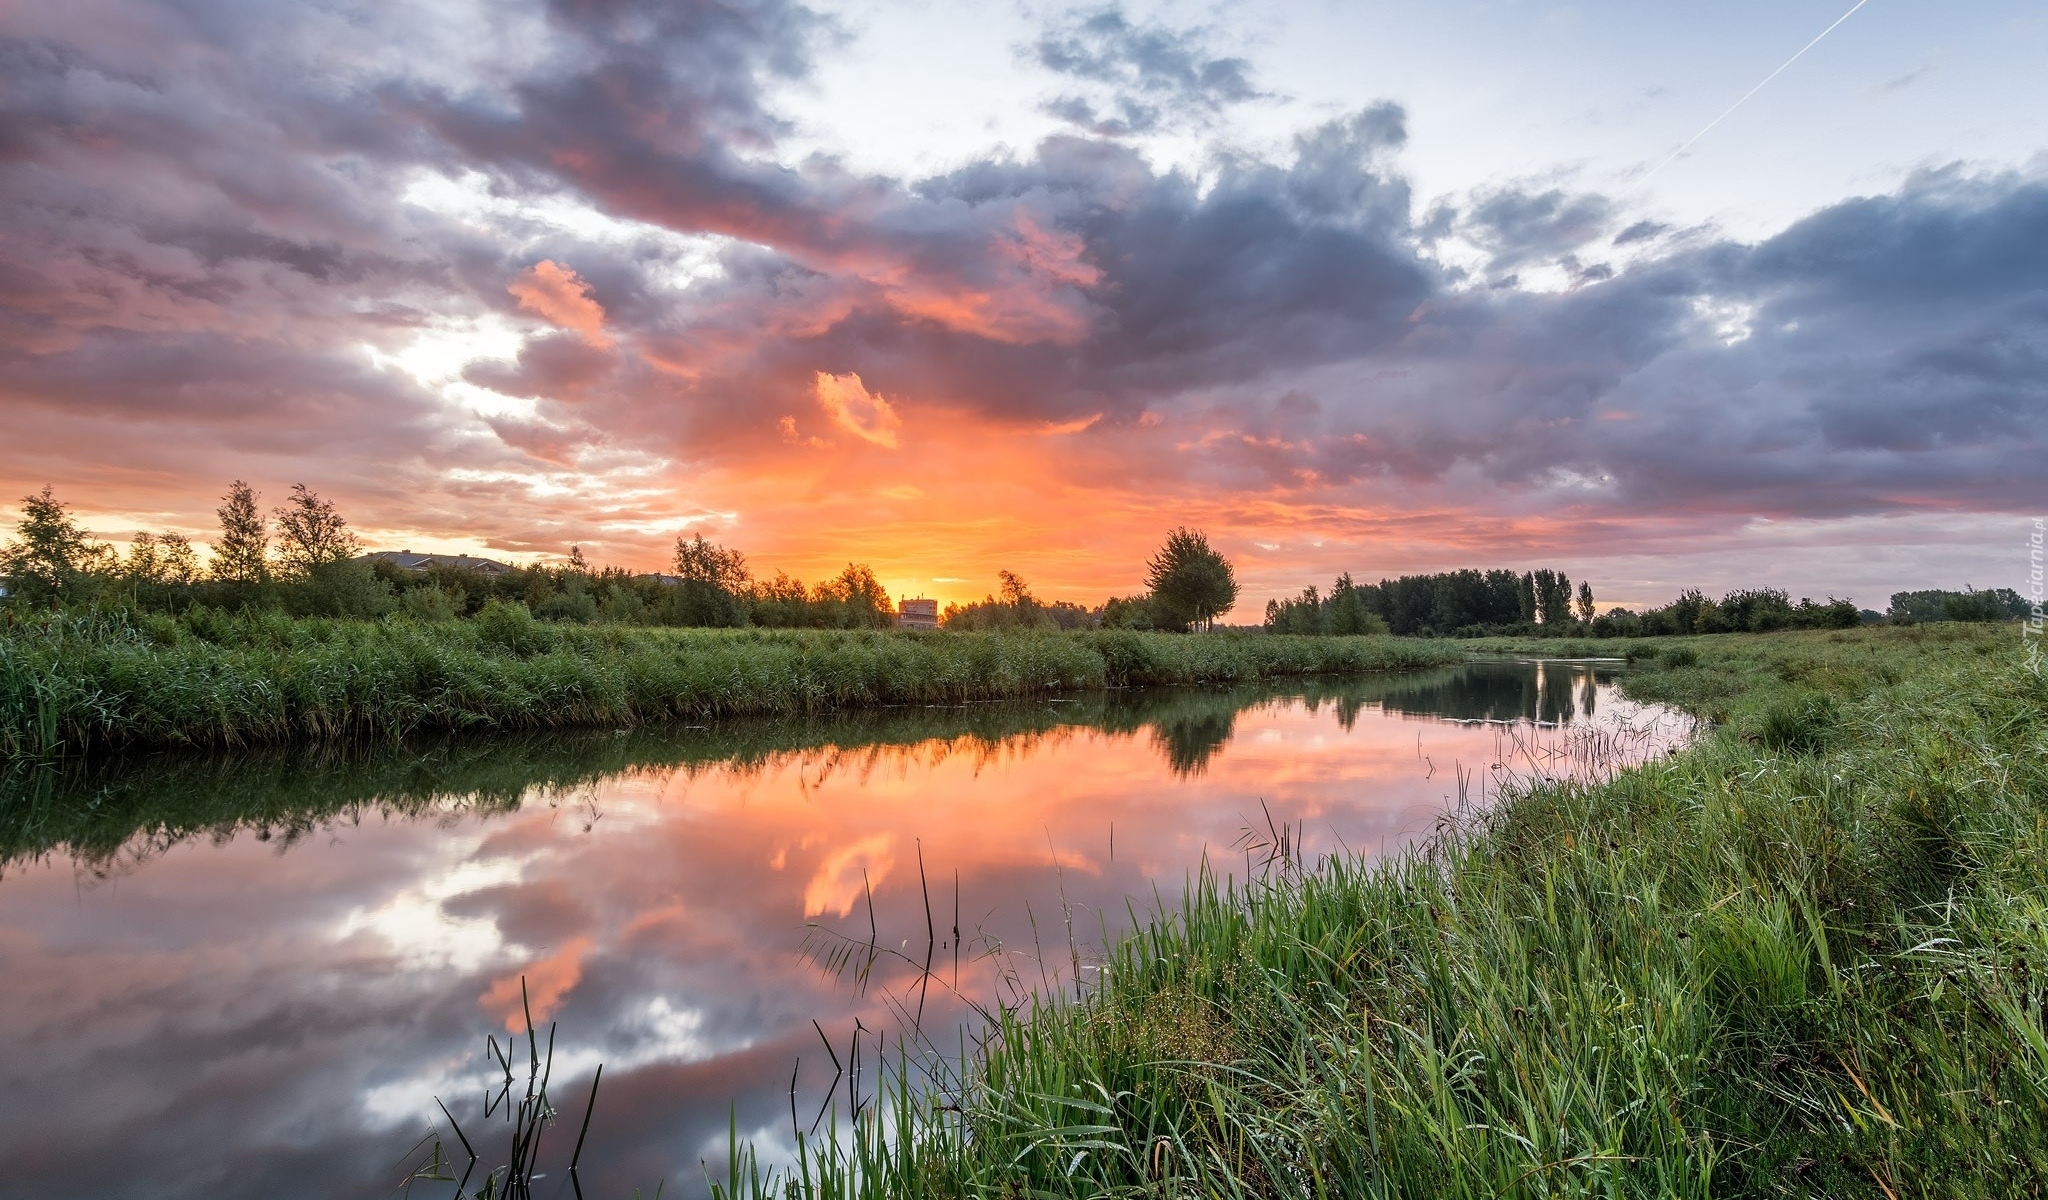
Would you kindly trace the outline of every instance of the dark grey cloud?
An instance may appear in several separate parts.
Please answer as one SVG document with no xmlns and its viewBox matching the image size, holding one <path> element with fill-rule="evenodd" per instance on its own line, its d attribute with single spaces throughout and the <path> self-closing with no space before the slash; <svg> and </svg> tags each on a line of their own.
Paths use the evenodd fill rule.
<svg viewBox="0 0 2048 1200">
<path fill-rule="evenodd" d="M 1668 231 L 1670 227 L 1665 224 L 1645 219 L 1632 223 L 1616 234 L 1612 240 L 1613 245 L 1622 246 L 1651 240 Z"/>
<path fill-rule="evenodd" d="M 1572 194 L 1556 188 L 1535 192 L 1505 187 L 1479 196 L 1457 225 L 1459 231 L 1490 254 L 1489 272 L 1499 274 L 1534 264 L 1558 262 L 1603 237 L 1616 219 L 1615 206 L 1607 197 L 1589 193 Z M 1614 244 L 1626 244 L 1618 236 Z"/>
<path fill-rule="evenodd" d="M 1217 54 L 1211 47 L 1215 34 L 1207 28 L 1177 28 L 1163 23 L 1134 21 L 1117 5 L 1073 12 L 1030 48 L 1036 62 L 1050 71 L 1093 87 L 1094 95 L 1066 94 L 1045 103 L 1045 111 L 1093 135 L 1111 137 L 1150 133 L 1169 127 L 1207 125 L 1226 107 L 1265 96 L 1251 81 L 1251 63 L 1242 57 Z"/>
<path fill-rule="evenodd" d="M 2048 185 L 2011 177 L 1965 179 L 1945 174 L 1917 180 L 1896 194 L 1836 204 L 1755 246 L 1716 242 L 1640 264 L 1599 287 L 1564 297 L 1512 297 L 1494 319 L 1535 320 L 1551 349 L 1530 342 L 1513 348 L 1508 359 L 1545 372 L 1546 406 L 1517 396 L 1545 420 L 1524 423 L 1514 446 L 1469 452 L 1503 481 L 1534 486 L 1559 467 L 1613 481 L 1608 504 L 1822 515 L 1958 504 L 1996 509 L 2039 502 L 2044 488 L 2025 463 L 2037 454 L 2048 398 L 2040 365 L 2048 334 L 2048 296 L 2039 284 L 2048 256 Z"/>
</svg>

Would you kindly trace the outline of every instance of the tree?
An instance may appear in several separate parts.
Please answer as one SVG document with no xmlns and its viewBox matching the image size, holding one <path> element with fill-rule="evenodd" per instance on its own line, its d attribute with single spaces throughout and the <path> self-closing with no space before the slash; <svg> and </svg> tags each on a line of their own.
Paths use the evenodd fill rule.
<svg viewBox="0 0 2048 1200">
<path fill-rule="evenodd" d="M 1537 616 L 1537 603 L 1534 576 L 1529 572 L 1524 572 L 1519 579 L 1517 596 L 1522 622 L 1533 623 Z"/>
<path fill-rule="evenodd" d="M 131 543 L 128 555 L 122 565 L 123 573 L 132 581 L 140 583 L 179 585 L 193 583 L 200 575 L 196 554 L 184 535 L 168 532 L 157 536 L 145 531 L 137 533 Z"/>
<path fill-rule="evenodd" d="M 1578 619 L 1582 622 L 1589 623 L 1594 619 L 1595 611 L 1595 602 L 1593 593 L 1589 582 L 1581 581 L 1578 588 L 1576 606 Z"/>
<path fill-rule="evenodd" d="M 1388 624 L 1368 607 L 1363 590 L 1356 586 L 1347 571 L 1335 581 L 1326 605 L 1329 632 L 1338 635 L 1384 634 L 1388 632 Z"/>
<path fill-rule="evenodd" d="M 1105 604 L 1098 624 L 1102 629 L 1154 630 L 1160 628 L 1160 619 L 1154 599 L 1150 595 L 1131 597 L 1110 597 Z"/>
<path fill-rule="evenodd" d="M 157 538 L 157 555 L 162 582 L 183 585 L 194 583 L 201 577 L 202 571 L 197 555 L 189 539 L 182 534 L 166 532 Z"/>
<path fill-rule="evenodd" d="M 1077 605 L 1061 601 L 1048 605 L 1038 600 L 1022 577 L 1009 570 L 999 570 L 1000 596 L 990 595 L 982 601 L 964 605 L 948 604 L 940 617 L 940 627 L 953 630 L 984 631 L 1029 628 L 1086 628 L 1094 623 L 1091 613 Z"/>
<path fill-rule="evenodd" d="M 1712 631 L 1701 627 L 1708 623 L 1708 615 L 1715 610 L 1715 606 L 1699 589 L 1690 588 L 1682 591 L 1678 597 L 1662 611 L 1668 615 L 1673 632 L 1681 635 Z"/>
<path fill-rule="evenodd" d="M 834 580 L 818 585 L 812 602 L 842 605 L 845 626 L 857 628 L 886 627 L 894 622 L 894 607 L 887 592 L 867 565 L 849 563 L 845 570 Z"/>
<path fill-rule="evenodd" d="M 744 593 L 743 623 L 750 620 L 753 624 L 774 628 L 800 627 L 806 624 L 810 616 L 809 592 L 801 581 L 779 570 L 773 578 L 751 582 Z"/>
<path fill-rule="evenodd" d="M 1571 621 L 1571 582 L 1566 574 L 1546 569 L 1538 569 L 1533 574 L 1533 586 L 1536 614 L 1542 624 L 1558 624 Z"/>
<path fill-rule="evenodd" d="M 749 575 L 742 552 L 708 543 L 700 533 L 693 538 L 677 537 L 672 563 L 680 581 L 662 604 L 665 619 L 677 624 L 720 627 L 741 626 L 748 623 L 748 609 L 741 599 L 748 593 Z M 801 584 L 796 586 L 801 601 Z"/>
<path fill-rule="evenodd" d="M 743 554 L 735 549 L 729 549 L 707 542 L 699 532 L 692 540 L 678 535 L 672 562 L 677 575 L 684 581 L 709 584 L 735 596 L 744 590 L 750 578 Z"/>
<path fill-rule="evenodd" d="M 589 564 L 581 549 L 579 544 L 573 545 L 569 560 L 568 569 L 574 572 L 585 574 L 589 574 Z"/>
<path fill-rule="evenodd" d="M 283 573 L 294 578 L 309 578 L 318 567 L 351 559 L 360 547 L 360 542 L 331 502 L 324 500 L 302 483 L 293 484 L 291 497 L 274 514 L 278 532 L 276 560 Z"/>
<path fill-rule="evenodd" d="M 211 569 L 214 577 L 225 582 L 251 584 L 264 582 L 269 577 L 268 554 L 268 535 L 265 519 L 257 504 L 257 495 L 246 482 L 236 479 L 217 512 L 222 531 L 220 540 L 215 543 Z"/>
<path fill-rule="evenodd" d="M 1231 566 L 1208 542 L 1203 533 L 1182 527 L 1169 534 L 1160 551 L 1148 562 L 1147 580 L 1157 607 L 1174 623 L 1184 627 L 1199 622 L 1213 624 L 1214 618 L 1228 612 L 1234 605 L 1240 591 Z"/>
<path fill-rule="evenodd" d="M 52 487 L 46 486 L 41 492 L 24 498 L 16 539 L 0 552 L 0 575 L 6 576 L 11 593 L 33 603 L 55 604 L 78 597 L 88 587 L 90 575 L 111 565 L 112 552 L 105 544 L 93 542 L 73 518 L 65 504 L 55 498 Z"/>
</svg>

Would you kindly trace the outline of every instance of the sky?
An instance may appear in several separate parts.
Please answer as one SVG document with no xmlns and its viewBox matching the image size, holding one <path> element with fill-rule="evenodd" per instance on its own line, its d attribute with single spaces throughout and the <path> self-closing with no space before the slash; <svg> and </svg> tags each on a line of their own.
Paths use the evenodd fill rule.
<svg viewBox="0 0 2048 1200">
<path fill-rule="evenodd" d="M 552 560 L 579 544 L 593 561 L 656 570 L 678 535 L 700 533 L 808 581 L 865 561 L 895 594 L 977 599 L 1009 568 L 1046 597 L 1091 602 L 1140 590 L 1145 557 L 1174 526 L 1200 527 L 1237 564 L 1246 613 L 1312 583 L 1462 567 L 1562 567 L 1612 604 L 1762 585 L 1878 606 L 1903 587 L 2024 586 L 2027 535 L 2048 506 L 2042 467 L 2048 367 L 2048 11 L 2033 3 L 1336 3 L 1103 4 L 592 0 L 384 3 L 0 1 L 0 497 L 53 486 L 95 532 L 118 542 L 145 528 L 209 539 L 227 482 L 246 478 L 272 503 L 300 481 L 336 502 L 370 545 Z"/>
</svg>

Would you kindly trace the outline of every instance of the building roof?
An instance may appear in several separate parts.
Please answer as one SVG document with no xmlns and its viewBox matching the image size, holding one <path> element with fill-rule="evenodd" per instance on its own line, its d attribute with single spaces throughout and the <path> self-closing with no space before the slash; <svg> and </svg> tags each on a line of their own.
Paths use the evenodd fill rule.
<svg viewBox="0 0 2048 1200">
<path fill-rule="evenodd" d="M 383 562 L 404 570 L 425 570 L 436 567 L 472 571 L 492 575 L 508 574 L 513 568 L 495 560 L 458 554 L 434 553 L 417 554 L 408 550 L 372 552 L 362 555 L 360 561 L 373 563 Z"/>
</svg>

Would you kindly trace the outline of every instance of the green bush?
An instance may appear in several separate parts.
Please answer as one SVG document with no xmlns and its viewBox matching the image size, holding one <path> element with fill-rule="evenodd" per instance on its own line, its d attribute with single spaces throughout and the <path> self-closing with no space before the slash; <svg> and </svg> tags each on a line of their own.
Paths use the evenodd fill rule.
<svg viewBox="0 0 2048 1200">
<path fill-rule="evenodd" d="M 467 597 L 462 589 L 444 590 L 437 582 L 424 587 L 409 589 L 399 601 L 399 610 L 418 620 L 430 622 L 443 622 L 457 619 L 464 612 Z"/>
<path fill-rule="evenodd" d="M 1824 693 L 1806 693 L 1781 697 L 1773 700 L 1764 708 L 1758 720 L 1756 733 L 1762 744 L 1771 749 L 1796 754 L 1810 754 L 1825 748 L 1832 739 L 1839 724 L 1839 708 L 1834 698 Z"/>
<path fill-rule="evenodd" d="M 1700 660 L 1697 650 L 1689 646 L 1671 646 L 1661 650 L 1656 656 L 1661 665 L 1670 668 L 1682 668 L 1696 666 Z"/>
<path fill-rule="evenodd" d="M 488 649 L 494 649 L 524 658 L 540 653 L 551 646 L 553 640 L 549 632 L 535 620 L 533 615 L 523 603 L 494 600 L 487 602 L 473 623 L 473 631 L 479 645 Z"/>
</svg>

